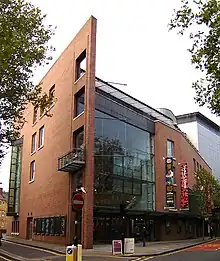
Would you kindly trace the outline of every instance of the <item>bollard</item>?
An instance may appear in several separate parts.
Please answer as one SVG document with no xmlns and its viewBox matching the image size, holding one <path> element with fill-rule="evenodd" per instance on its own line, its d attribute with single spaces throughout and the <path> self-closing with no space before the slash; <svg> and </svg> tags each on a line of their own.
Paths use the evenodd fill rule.
<svg viewBox="0 0 220 261">
<path fill-rule="evenodd" d="M 83 245 L 79 244 L 77 246 L 77 261 L 82 261 L 82 246 Z"/>
<path fill-rule="evenodd" d="M 66 251 L 66 261 L 74 261 L 73 258 L 73 246 L 67 246 Z"/>
<path fill-rule="evenodd" d="M 73 245 L 72 248 L 73 246 L 73 261 L 77 261 L 77 247 Z"/>
</svg>

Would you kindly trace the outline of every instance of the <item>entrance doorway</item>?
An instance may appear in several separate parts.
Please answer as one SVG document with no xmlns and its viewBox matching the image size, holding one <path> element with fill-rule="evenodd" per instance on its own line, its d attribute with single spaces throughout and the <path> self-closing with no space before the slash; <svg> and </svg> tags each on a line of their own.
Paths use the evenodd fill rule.
<svg viewBox="0 0 220 261">
<path fill-rule="evenodd" d="M 27 238 L 28 240 L 32 240 L 33 236 L 33 218 L 31 217 L 29 218 L 27 218 Z"/>
</svg>

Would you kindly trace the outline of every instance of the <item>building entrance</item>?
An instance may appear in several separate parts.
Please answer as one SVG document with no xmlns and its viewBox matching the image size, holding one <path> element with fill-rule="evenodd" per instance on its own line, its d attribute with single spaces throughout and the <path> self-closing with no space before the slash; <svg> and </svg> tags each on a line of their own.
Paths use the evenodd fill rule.
<svg viewBox="0 0 220 261">
<path fill-rule="evenodd" d="M 32 240 L 33 236 L 33 218 L 27 218 L 27 238 L 28 240 Z"/>
</svg>

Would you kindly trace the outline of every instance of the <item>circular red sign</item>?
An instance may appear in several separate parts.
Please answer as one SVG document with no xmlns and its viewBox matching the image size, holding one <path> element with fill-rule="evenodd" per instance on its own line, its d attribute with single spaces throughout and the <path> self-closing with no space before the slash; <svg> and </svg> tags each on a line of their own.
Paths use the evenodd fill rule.
<svg viewBox="0 0 220 261">
<path fill-rule="evenodd" d="M 72 200 L 73 208 L 77 210 L 78 210 L 82 209 L 84 204 L 84 200 L 81 194 L 75 194 L 73 197 L 73 202 Z"/>
</svg>

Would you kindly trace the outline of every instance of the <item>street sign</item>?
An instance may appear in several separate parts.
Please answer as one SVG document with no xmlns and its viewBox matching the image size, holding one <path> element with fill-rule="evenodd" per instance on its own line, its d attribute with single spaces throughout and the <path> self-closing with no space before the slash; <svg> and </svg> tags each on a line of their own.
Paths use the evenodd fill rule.
<svg viewBox="0 0 220 261">
<path fill-rule="evenodd" d="M 76 210 L 80 210 L 82 209 L 84 204 L 84 200 L 81 194 L 79 193 L 75 194 L 73 197 L 72 204 L 74 209 Z"/>
<path fill-rule="evenodd" d="M 66 261 L 73 261 L 73 246 L 67 246 L 66 251 Z"/>
</svg>

